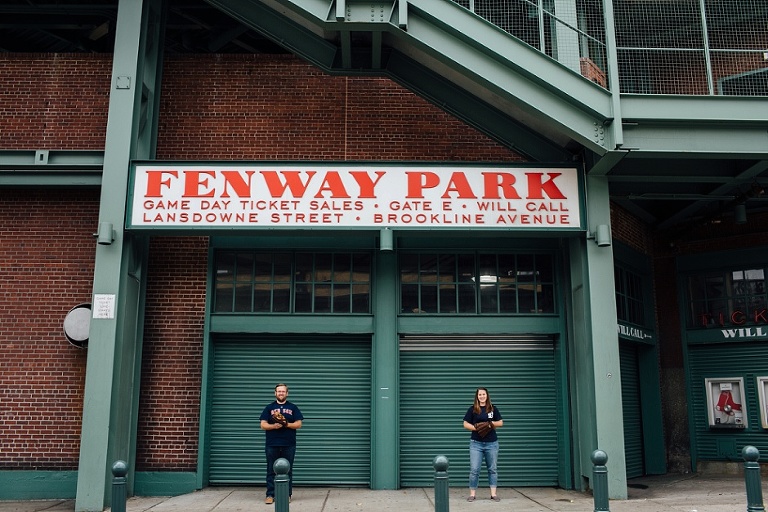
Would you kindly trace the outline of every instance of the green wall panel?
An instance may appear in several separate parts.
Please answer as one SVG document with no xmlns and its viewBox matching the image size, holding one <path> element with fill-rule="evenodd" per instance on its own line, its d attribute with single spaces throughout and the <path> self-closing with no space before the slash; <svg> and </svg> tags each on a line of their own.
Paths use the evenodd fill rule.
<svg viewBox="0 0 768 512">
<path fill-rule="evenodd" d="M 446 455 L 450 463 L 449 472 L 451 486 L 464 486 L 468 485 L 470 433 L 462 427 L 463 415 L 472 404 L 476 387 L 487 387 L 493 402 L 502 414 L 504 425 L 498 432 L 500 446 L 499 463 L 499 486 L 558 486 L 558 467 L 569 455 L 560 453 L 561 445 L 558 441 L 558 393 L 553 342 L 548 338 L 463 337 L 459 339 L 438 336 L 426 341 L 415 338 L 401 340 L 401 381 L 400 402 L 401 458 L 400 469 L 402 486 L 431 486 L 434 482 L 433 458 L 437 455 Z M 482 471 L 480 485 L 487 486 L 487 475 Z"/>
<path fill-rule="evenodd" d="M 266 472 L 264 449 L 264 433 L 259 426 L 259 414 L 274 398 L 274 386 L 281 381 L 289 385 L 289 400 L 297 404 L 305 417 L 303 427 L 297 432 L 297 452 L 294 470 L 294 484 L 299 485 L 370 485 L 371 379 L 370 338 L 353 337 L 340 335 L 270 336 L 227 337 L 214 341 L 210 409 L 210 485 L 264 485 Z M 343 424 L 343 450 L 339 448 L 339 424 Z"/>
</svg>

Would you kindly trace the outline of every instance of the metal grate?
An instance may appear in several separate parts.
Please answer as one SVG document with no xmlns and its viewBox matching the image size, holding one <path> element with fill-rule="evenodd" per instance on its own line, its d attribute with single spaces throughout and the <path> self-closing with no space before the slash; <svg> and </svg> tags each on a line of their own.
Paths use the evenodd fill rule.
<svg viewBox="0 0 768 512">
<path fill-rule="evenodd" d="M 621 93 L 651 94 L 728 95 L 758 96 L 768 95 L 768 2 L 761 0 L 614 0 L 613 4 L 619 86 Z M 605 19 L 602 0 L 466 0 L 456 0 L 459 4 L 599 85 L 608 88 L 609 67 L 613 64 L 607 61 Z"/>
</svg>

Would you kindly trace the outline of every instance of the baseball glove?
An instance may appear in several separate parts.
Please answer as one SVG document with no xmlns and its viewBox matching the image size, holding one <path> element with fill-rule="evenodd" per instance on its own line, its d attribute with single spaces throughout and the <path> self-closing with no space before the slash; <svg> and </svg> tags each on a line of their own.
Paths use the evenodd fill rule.
<svg viewBox="0 0 768 512">
<path fill-rule="evenodd" d="M 487 421 L 485 422 L 479 422 L 475 424 L 475 428 L 479 436 L 482 438 L 486 437 L 489 432 L 493 430 L 493 426 L 491 422 Z"/>
<path fill-rule="evenodd" d="M 275 422 L 275 423 L 279 423 L 283 425 L 283 426 L 287 426 L 288 422 L 284 415 L 283 414 L 279 412 L 275 412 L 272 416 L 272 417 Z"/>
</svg>

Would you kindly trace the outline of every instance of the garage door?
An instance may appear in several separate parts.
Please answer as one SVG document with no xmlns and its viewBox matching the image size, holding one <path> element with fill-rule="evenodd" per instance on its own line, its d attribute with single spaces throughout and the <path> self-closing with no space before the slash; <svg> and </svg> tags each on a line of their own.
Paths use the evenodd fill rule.
<svg viewBox="0 0 768 512">
<path fill-rule="evenodd" d="M 210 387 L 210 466 L 209 481 L 211 485 L 264 485 L 266 470 L 264 451 L 264 433 L 259 427 L 259 414 L 274 399 L 274 386 L 282 381 L 289 385 L 289 400 L 298 405 L 305 418 L 303 427 L 297 432 L 297 452 L 294 468 L 294 482 L 298 485 L 370 485 L 370 395 L 371 383 L 370 338 L 331 336 L 298 337 L 286 336 L 227 338 L 214 341 Z M 338 449 L 340 440 L 338 426 L 340 417 L 344 417 L 343 450 Z"/>
<path fill-rule="evenodd" d="M 500 446 L 499 467 L 499 486 L 552 486 L 558 484 L 558 468 L 564 455 L 560 453 L 558 438 L 558 400 L 553 338 L 530 337 L 452 337 L 414 337 L 401 339 L 401 458 L 400 473 L 402 486 L 428 486 L 434 483 L 433 458 L 437 455 L 446 455 L 450 462 L 449 473 L 451 486 L 466 486 L 469 472 L 469 432 L 462 428 L 462 418 L 473 402 L 476 387 L 488 387 L 493 404 L 497 406 L 504 420 L 504 426 L 498 432 Z M 480 486 L 487 486 L 487 477 L 483 475 Z"/>
<path fill-rule="evenodd" d="M 640 379 L 637 346 L 633 344 L 621 341 L 620 346 L 620 366 L 622 389 L 622 403 L 624 427 L 624 436 L 626 467 L 627 478 L 634 478 L 644 475 L 644 456 L 642 418 L 640 395 Z"/>
</svg>

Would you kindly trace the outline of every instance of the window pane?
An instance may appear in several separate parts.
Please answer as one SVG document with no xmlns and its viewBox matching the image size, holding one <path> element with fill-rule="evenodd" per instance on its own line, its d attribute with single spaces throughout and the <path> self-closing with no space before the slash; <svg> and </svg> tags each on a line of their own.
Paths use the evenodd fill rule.
<svg viewBox="0 0 768 512">
<path fill-rule="evenodd" d="M 440 286 L 440 313 L 456 313 L 457 308 L 456 305 L 456 286 L 452 284 L 444 284 Z"/>
<path fill-rule="evenodd" d="M 290 283 L 292 274 L 291 268 L 293 259 L 291 254 L 287 253 L 275 253 L 273 258 L 274 264 L 274 281 L 281 283 Z"/>
<path fill-rule="evenodd" d="M 284 313 L 290 312 L 290 283 L 279 283 L 274 285 L 272 311 Z"/>
<path fill-rule="evenodd" d="M 439 270 L 440 278 L 441 282 L 457 282 L 456 263 L 456 259 L 454 255 L 441 255 L 439 258 Z"/>
<path fill-rule="evenodd" d="M 251 312 L 251 302 L 252 292 L 250 283 L 237 283 L 235 290 L 235 304 L 234 311 L 239 312 Z"/>
<path fill-rule="evenodd" d="M 214 312 L 231 312 L 233 309 L 233 295 L 234 293 L 232 283 L 227 283 L 225 284 L 217 284 L 215 292 L 214 303 Z"/>
<path fill-rule="evenodd" d="M 517 313 L 517 287 L 513 279 L 506 278 L 499 286 L 499 313 Z"/>
<path fill-rule="evenodd" d="M 433 313 L 437 312 L 437 285 L 421 285 L 421 307 L 419 312 Z"/>
<path fill-rule="evenodd" d="M 254 256 L 254 280 L 257 282 L 271 282 L 272 278 L 273 265 L 272 258 L 272 254 L 259 253 Z"/>
<path fill-rule="evenodd" d="M 333 260 L 333 274 L 332 279 L 334 283 L 344 282 L 346 283 L 351 282 L 352 278 L 351 267 L 351 255 L 347 254 L 335 254 Z"/>
<path fill-rule="evenodd" d="M 296 256 L 296 282 L 310 282 L 314 280 L 313 267 L 313 255 L 309 253 L 298 253 Z"/>
<path fill-rule="evenodd" d="M 498 313 L 497 289 L 495 284 L 480 284 L 480 299 L 481 313 Z M 481 280 L 483 276 L 481 272 Z"/>
<path fill-rule="evenodd" d="M 527 284 L 525 285 L 521 285 L 518 291 L 519 309 L 519 313 L 532 313 L 536 311 L 535 306 L 535 293 L 532 284 Z"/>
<path fill-rule="evenodd" d="M 414 284 L 401 284 L 401 313 L 419 313 L 418 298 L 418 285 Z"/>
<path fill-rule="evenodd" d="M 475 292 L 475 286 L 474 282 L 469 284 L 459 284 L 459 313 L 476 313 L 477 311 Z"/>
<path fill-rule="evenodd" d="M 370 313 L 370 284 L 356 284 L 352 286 L 352 313 Z"/>
<path fill-rule="evenodd" d="M 319 253 L 315 255 L 315 281 L 319 283 L 330 283 L 331 281 L 332 267 L 333 255 L 328 253 Z"/>
<path fill-rule="evenodd" d="M 235 255 L 231 252 L 221 252 L 217 254 L 216 273 L 217 280 L 228 280 L 230 281 L 234 279 Z"/>
<path fill-rule="evenodd" d="M 551 255 L 540 255 L 542 254 L 536 256 L 536 269 L 538 273 L 539 280 L 544 283 L 554 283 L 554 278 L 553 271 L 554 273 L 553 259 Z"/>
<path fill-rule="evenodd" d="M 350 293 L 351 289 L 351 285 L 343 285 L 335 284 L 333 287 L 333 313 L 349 313 L 351 310 L 351 297 Z"/>
<path fill-rule="evenodd" d="M 316 284 L 314 291 L 315 292 L 314 299 L 314 313 L 331 313 L 331 293 L 332 289 L 331 285 L 325 284 Z"/>
<path fill-rule="evenodd" d="M 294 311 L 298 313 L 307 313 L 312 311 L 312 283 L 301 283 L 297 282 L 295 285 L 295 302 Z"/>
<path fill-rule="evenodd" d="M 271 312 L 271 296 L 272 284 L 257 284 L 254 287 L 254 303 L 253 312 Z"/>
<path fill-rule="evenodd" d="M 554 285 L 541 285 L 541 293 L 539 297 L 538 306 L 539 312 L 546 314 L 550 314 L 555 312 L 555 302 Z"/>
<path fill-rule="evenodd" d="M 369 254 L 354 254 L 352 257 L 352 263 L 354 275 L 354 280 L 358 282 L 364 281 L 365 282 L 370 282 L 370 275 L 371 259 Z"/>
<path fill-rule="evenodd" d="M 437 283 L 437 272 L 438 268 L 437 263 L 437 255 L 421 255 L 420 261 L 419 276 L 422 283 Z"/>
</svg>

